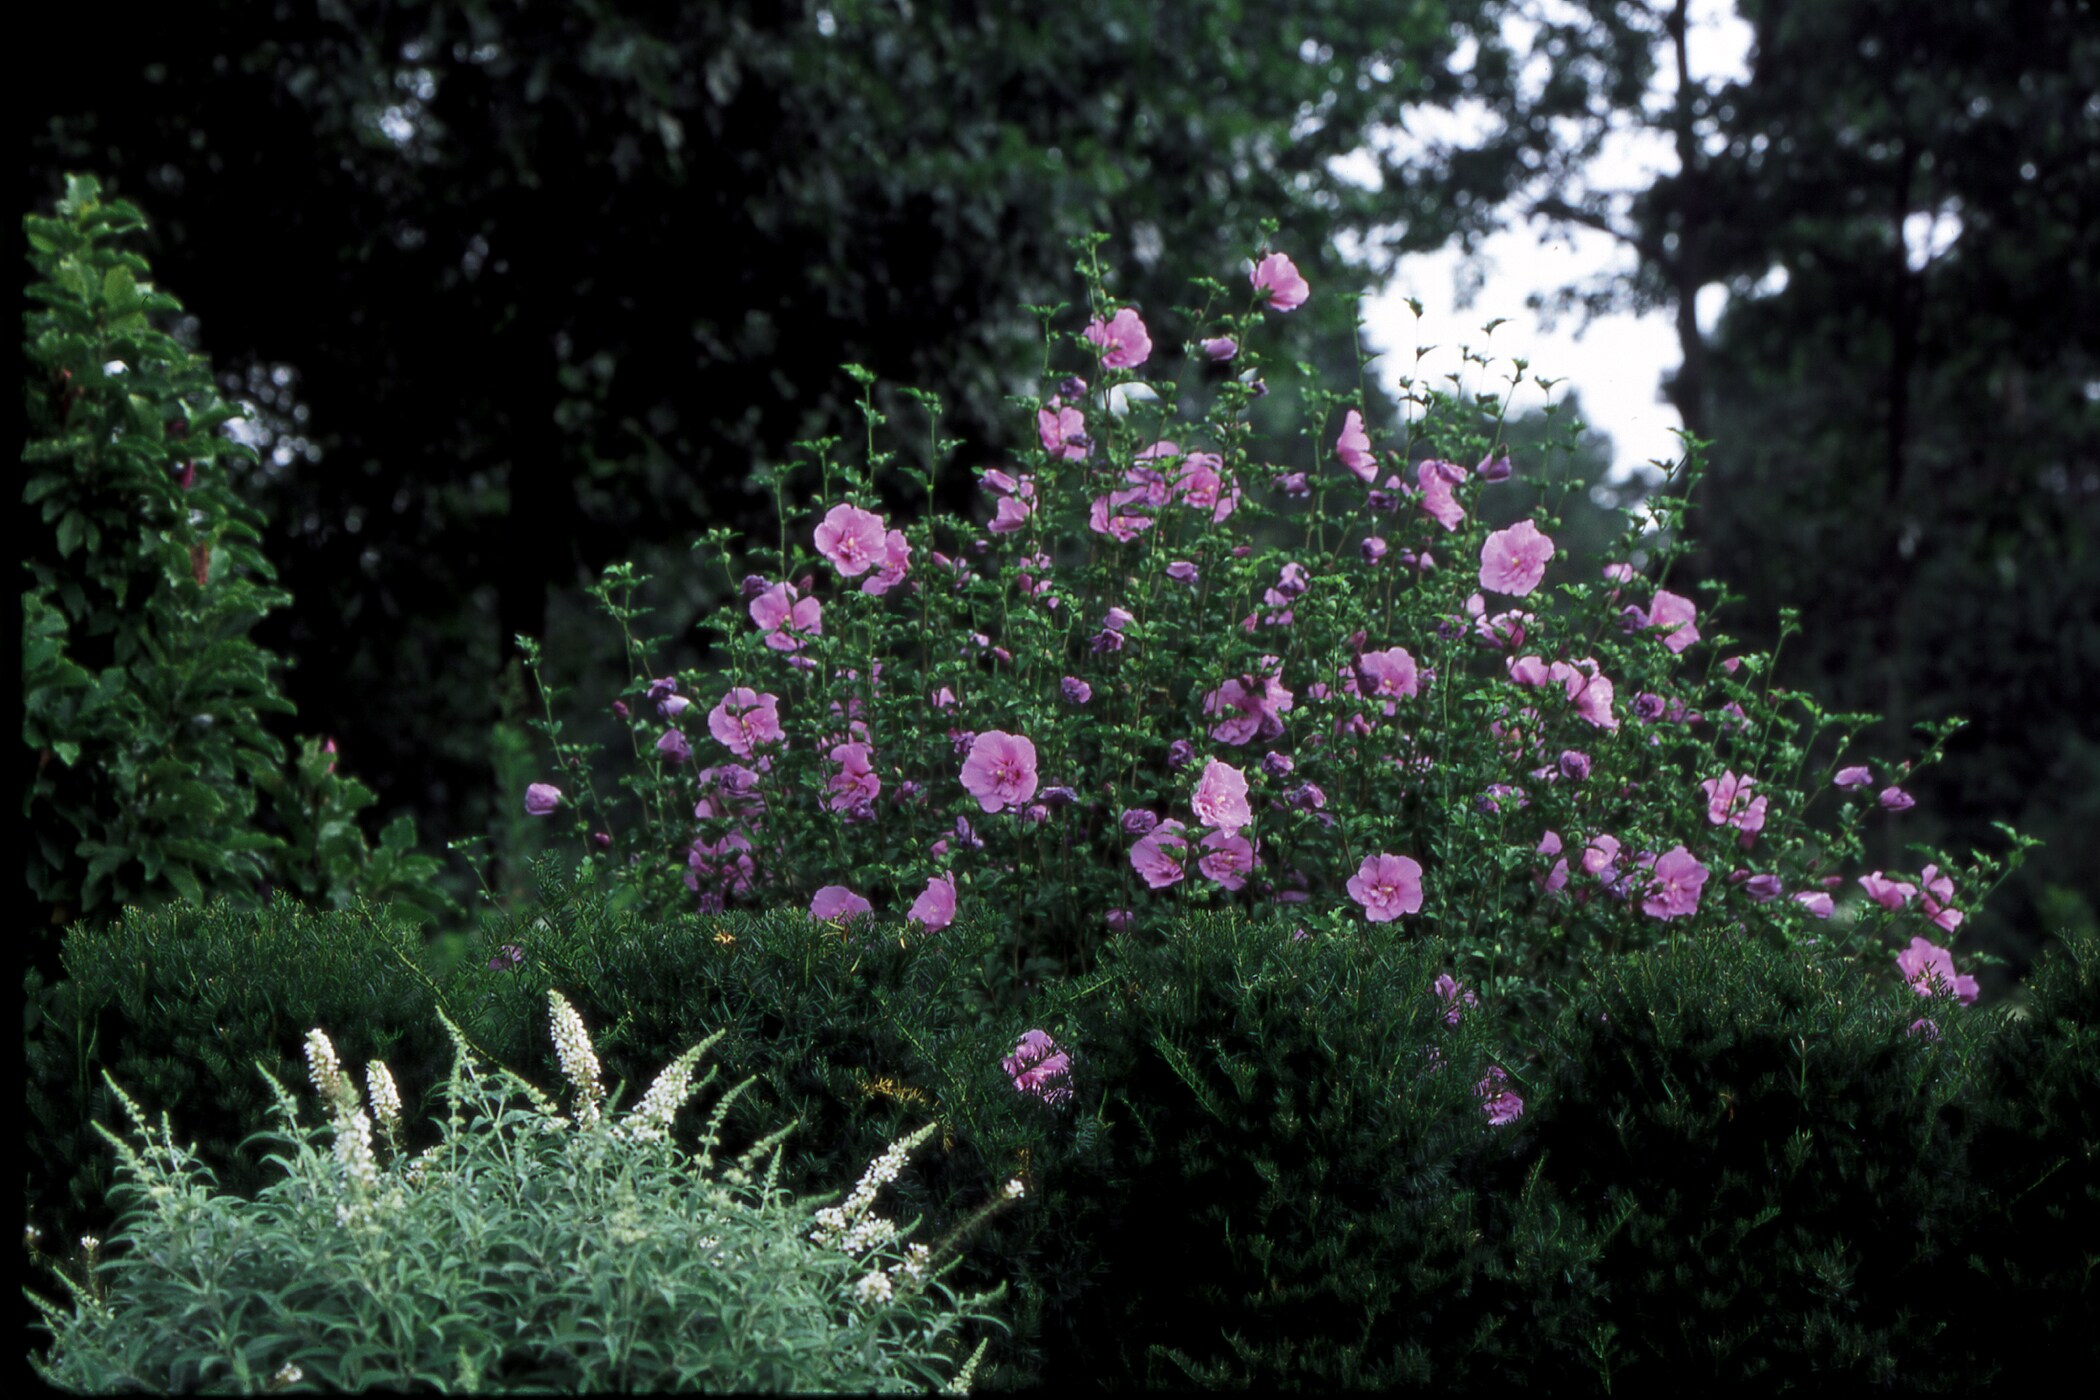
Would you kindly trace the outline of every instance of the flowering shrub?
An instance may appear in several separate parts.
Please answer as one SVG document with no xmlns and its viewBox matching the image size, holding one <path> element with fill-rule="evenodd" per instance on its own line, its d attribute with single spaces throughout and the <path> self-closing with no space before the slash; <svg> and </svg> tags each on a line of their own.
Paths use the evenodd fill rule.
<svg viewBox="0 0 2100 1400">
<path fill-rule="evenodd" d="M 671 1120 L 702 1086 L 693 1073 L 713 1038 L 674 1060 L 633 1108 L 614 1114 L 582 1021 L 555 992 L 551 1026 L 571 1099 L 567 1112 L 514 1074 L 478 1070 L 457 1030 L 442 1142 L 412 1156 L 404 1150 L 401 1096 L 383 1062 L 366 1065 L 364 1094 L 322 1030 L 306 1036 L 305 1059 L 329 1127 L 301 1126 L 293 1097 L 276 1082 L 284 1176 L 251 1201 L 214 1194 L 190 1153 L 110 1082 L 132 1124 L 131 1142 L 109 1131 L 134 1208 L 108 1246 L 96 1240 L 83 1278 L 60 1273 L 73 1307 L 36 1300 L 56 1345 L 37 1371 L 55 1385 L 89 1391 L 283 1388 L 304 1381 L 329 1389 L 426 1387 L 507 1390 L 890 1391 L 969 1381 L 984 1345 L 958 1369 L 949 1349 L 990 1298 L 958 1299 L 941 1281 L 955 1260 L 952 1242 L 929 1248 L 872 1209 L 925 1131 L 892 1146 L 840 1206 L 811 1213 L 776 1187 L 782 1129 L 717 1173 L 712 1154 L 732 1091 L 719 1101 L 694 1158 L 669 1143 Z"/>
<path fill-rule="evenodd" d="M 1312 295 L 1285 254 L 1264 249 L 1236 289 L 1199 279 L 1206 303 L 1168 317 L 1120 303 L 1095 265 L 1086 317 L 1045 307 L 1052 377 L 1024 451 L 977 469 L 982 518 L 888 519 L 879 488 L 901 471 L 930 499 L 935 481 L 893 465 L 870 397 L 866 456 L 842 461 L 835 438 L 806 444 L 816 514 L 792 517 L 781 472 L 765 476 L 782 508 L 782 542 L 743 549 L 716 533 L 697 552 L 740 595 L 742 607 L 707 619 L 720 670 L 656 678 L 633 628 L 634 571 L 611 569 L 596 594 L 628 633 L 638 680 L 619 707 L 633 733 L 635 811 L 610 811 L 547 701 L 546 731 L 575 793 L 536 784 L 522 799 L 535 815 L 571 806 L 587 854 L 663 909 L 792 904 L 825 921 L 869 914 L 935 931 L 962 910 L 998 908 L 1028 951 L 1079 969 L 1111 934 L 1228 906 L 1316 935 L 1433 924 L 1455 942 L 1464 972 L 1489 995 L 1541 988 L 1579 952 L 1744 930 L 1781 945 L 1839 937 L 1861 948 L 1959 918 L 2000 873 L 1990 860 L 1933 866 L 1930 901 L 1905 882 L 1833 925 L 1869 820 L 1895 820 L 1906 766 L 1839 764 L 1863 716 L 1834 716 L 1777 683 L 1773 656 L 1731 651 L 1710 610 L 1668 587 L 1682 494 L 1660 497 L 1592 578 L 1563 562 L 1551 509 L 1499 524 L 1498 484 L 1539 464 L 1511 462 L 1498 437 L 1526 367 L 1513 361 L 1505 393 L 1450 394 L 1405 381 L 1405 421 L 1375 433 L 1357 398 L 1306 385 L 1296 448 L 1259 440 L 1252 407 L 1267 391 L 1258 347 L 1264 321 Z M 1185 334 L 1180 378 L 1165 367 L 1167 327 Z M 1874 806 L 1852 795 L 1882 781 Z"/>
</svg>

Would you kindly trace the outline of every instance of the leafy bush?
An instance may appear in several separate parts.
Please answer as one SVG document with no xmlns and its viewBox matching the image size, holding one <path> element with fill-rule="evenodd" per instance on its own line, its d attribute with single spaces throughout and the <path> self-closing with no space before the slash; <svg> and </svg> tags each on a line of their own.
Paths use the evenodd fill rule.
<svg viewBox="0 0 2100 1400">
<path fill-rule="evenodd" d="M 1916 1279 L 1962 1247 L 1980 1199 L 1967 1156 L 1978 1052 L 2001 1027 L 1945 997 L 1928 1002 L 1823 949 L 1775 950 L 1747 936 L 1594 961 L 1540 1056 L 1541 1091 L 1532 1129 L 1545 1174 L 1567 1200 L 1594 1214 L 1608 1238 L 1595 1265 L 1616 1329 L 1616 1368 L 1627 1374 L 1770 1386 L 1915 1383 L 1930 1375 L 1957 1375 L 1965 1324 Z"/>
<path fill-rule="evenodd" d="M 184 1104 L 195 1151 L 229 1189 L 248 1195 L 262 1186 L 262 1167 L 237 1150 L 244 1140 L 269 1126 L 270 1097 L 252 1071 L 258 1061 L 281 1078 L 297 1073 L 295 1042 L 302 1028 L 324 1023 L 349 1027 L 346 1049 L 401 1064 L 408 1087 L 417 1091 L 442 1077 L 447 1047 L 434 1014 L 442 1003 L 428 950 L 413 929 L 383 911 L 314 911 L 280 894 L 267 911 L 247 910 L 225 903 L 136 910 L 107 928 L 78 925 L 62 943 L 63 976 L 47 986 L 34 971 L 29 975 L 25 1067 L 31 1218 L 67 1233 L 106 1233 L 110 1160 L 93 1125 L 118 1121 L 117 1104 L 103 1084 L 106 1073 L 153 1101 Z"/>
<path fill-rule="evenodd" d="M 25 227 L 33 273 L 25 325 L 25 504 L 35 507 L 23 600 L 24 741 L 34 756 L 23 807 L 31 825 L 28 883 L 55 925 L 81 917 L 103 922 L 126 903 L 167 897 L 256 899 L 272 885 L 346 906 L 358 893 L 399 903 L 406 917 L 435 918 L 451 906 L 430 884 L 439 862 L 416 852 L 413 819 L 399 816 L 371 850 L 356 815 L 376 800 L 367 787 L 337 773 L 331 745 L 309 738 L 293 763 L 265 720 L 293 712 L 271 675 L 282 663 L 247 635 L 268 612 L 290 603 L 258 548 L 261 514 L 234 492 L 232 465 L 254 454 L 223 430 L 240 412 L 217 393 L 209 361 L 176 338 L 181 302 L 153 285 L 146 260 L 126 247 L 146 226 L 136 207 L 103 200 L 96 180 L 73 176 L 54 218 L 27 217 Z"/>
<path fill-rule="evenodd" d="M 369 1108 L 322 1031 L 309 1033 L 306 1058 L 331 1124 L 301 1126 L 293 1098 L 271 1075 L 284 1148 L 269 1159 L 285 1173 L 251 1201 L 213 1193 L 193 1157 L 110 1082 L 131 1122 L 136 1145 L 104 1131 L 121 1153 L 123 1190 L 137 1203 L 84 1282 L 67 1278 L 73 1307 L 40 1304 L 55 1345 L 38 1373 L 57 1385 L 79 1390 L 433 1386 L 471 1390 L 916 1390 L 955 1376 L 954 1338 L 990 1299 L 958 1299 L 941 1280 L 952 1261 L 874 1211 L 875 1198 L 927 1132 L 894 1143 L 841 1202 L 815 1212 L 777 1188 L 779 1131 L 718 1174 L 712 1156 L 726 1095 L 691 1160 L 668 1140 L 672 1120 L 691 1095 L 705 1041 L 668 1065 L 636 1107 L 614 1117 L 583 1022 L 555 993 L 552 1030 L 570 1087 L 569 1112 L 510 1072 L 483 1073 L 457 1030 L 440 1143 L 412 1156 L 399 1149 L 402 1100 L 384 1064 L 368 1067 Z"/>
</svg>

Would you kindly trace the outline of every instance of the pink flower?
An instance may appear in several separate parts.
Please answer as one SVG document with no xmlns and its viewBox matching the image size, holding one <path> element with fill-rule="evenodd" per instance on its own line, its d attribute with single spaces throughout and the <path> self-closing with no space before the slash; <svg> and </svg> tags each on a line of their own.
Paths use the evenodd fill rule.
<svg viewBox="0 0 2100 1400">
<path fill-rule="evenodd" d="M 1023 805 L 1035 794 L 1038 784 L 1036 751 L 1030 739 L 994 730 L 977 734 L 961 770 L 961 785 L 978 800 L 983 811 L 989 813 Z"/>
<path fill-rule="evenodd" d="M 1674 654 L 1680 654 L 1701 638 L 1695 625 L 1696 607 L 1690 599 L 1664 590 L 1658 590 L 1646 617 L 1646 628 L 1662 630 L 1662 642 Z"/>
<path fill-rule="evenodd" d="M 777 697 L 770 693 L 759 693 L 747 687 L 736 687 L 731 689 L 709 714 L 709 729 L 714 738 L 741 758 L 752 758 L 754 747 L 778 741 L 782 736 L 777 707 Z"/>
<path fill-rule="evenodd" d="M 1250 675 L 1230 680 L 1205 696 L 1203 714 L 1225 716 L 1212 726 L 1211 736 L 1221 742 L 1237 746 L 1243 745 L 1258 737 L 1279 738 L 1285 729 L 1282 714 L 1294 708 L 1294 695 L 1272 675 Z"/>
<path fill-rule="evenodd" d="M 1309 297 L 1309 287 L 1288 256 L 1279 252 L 1264 257 L 1251 273 L 1250 282 L 1255 289 L 1266 294 L 1266 304 L 1277 312 L 1289 312 L 1301 306 Z"/>
<path fill-rule="evenodd" d="M 870 748 L 867 744 L 855 742 L 834 746 L 828 755 L 841 769 L 828 780 L 827 786 L 830 794 L 827 805 L 833 811 L 866 811 L 881 792 L 882 782 L 869 763 Z"/>
<path fill-rule="evenodd" d="M 1920 908 L 1929 920 L 1946 932 L 1952 934 L 1964 920 L 1964 913 L 1945 906 L 1953 898 L 1954 888 L 1951 879 L 1940 873 L 1936 866 L 1927 864 L 1920 873 Z"/>
<path fill-rule="evenodd" d="M 1191 808 L 1204 825 L 1217 828 L 1229 837 L 1252 822 L 1247 798 L 1247 779 L 1242 771 L 1213 758 L 1208 760 L 1195 788 Z"/>
<path fill-rule="evenodd" d="M 1375 478 L 1377 470 L 1376 460 L 1370 450 L 1370 442 L 1366 433 L 1361 415 L 1356 409 L 1347 412 L 1343 429 L 1335 445 L 1342 463 L 1367 485 Z"/>
<path fill-rule="evenodd" d="M 1144 487 L 1117 490 L 1095 498 L 1090 502 L 1089 527 L 1096 533 L 1109 535 L 1120 543 L 1126 543 L 1156 523 L 1146 511 L 1125 508 L 1153 504 L 1151 491 Z"/>
<path fill-rule="evenodd" d="M 885 526 L 880 516 L 843 502 L 831 508 L 814 532 L 817 550 L 834 564 L 843 577 L 856 577 L 881 563 L 886 554 Z"/>
<path fill-rule="evenodd" d="M 1760 831 L 1764 823 L 1766 801 L 1764 797 L 1750 798 L 1749 790 L 1757 780 L 1746 776 L 1738 776 L 1731 770 L 1725 770 L 1721 778 L 1704 780 L 1701 785 L 1708 798 L 1707 821 L 1713 825 L 1731 825 L 1747 833 Z"/>
<path fill-rule="evenodd" d="M 1562 684 L 1568 698 L 1585 721 L 1600 729 L 1614 731 L 1620 726 L 1612 709 L 1615 693 L 1612 681 L 1599 673 L 1595 658 L 1580 658 L 1572 663 L 1555 661 L 1548 669 L 1548 679 Z"/>
<path fill-rule="evenodd" d="M 1452 464 L 1439 461 L 1424 461 L 1417 466 L 1417 478 L 1421 488 L 1420 507 L 1448 531 L 1456 531 L 1466 516 L 1453 495 L 1454 473 L 1462 478 L 1463 472 Z"/>
<path fill-rule="evenodd" d="M 1794 894 L 1792 898 L 1799 903 L 1814 917 L 1828 920 L 1832 915 L 1834 907 L 1831 895 L 1821 891 L 1802 891 Z"/>
<path fill-rule="evenodd" d="M 1862 765 L 1840 769 L 1833 780 L 1835 786 L 1847 789 L 1854 789 L 1869 786 L 1872 781 L 1870 770 Z"/>
<path fill-rule="evenodd" d="M 715 843 L 697 837 L 690 845 L 688 858 L 689 870 L 683 879 L 688 888 L 700 894 L 702 879 L 709 881 L 710 888 L 703 896 L 712 898 L 712 907 L 719 908 L 724 896 L 737 896 L 748 892 L 757 871 L 748 839 L 739 832 L 731 831 Z"/>
<path fill-rule="evenodd" d="M 1054 1106 L 1071 1100 L 1072 1092 L 1068 1084 L 1070 1058 L 1048 1035 L 1039 1030 L 1031 1030 L 1023 1035 L 1012 1053 L 1002 1061 L 1002 1066 L 1018 1091 L 1032 1094 Z"/>
<path fill-rule="evenodd" d="M 1900 911 L 1917 893 L 1916 887 L 1908 882 L 1900 882 L 1884 878 L 1882 872 L 1876 871 L 1858 879 L 1858 884 L 1874 902 L 1891 911 Z"/>
<path fill-rule="evenodd" d="M 1461 1023 L 1464 1007 L 1478 1005 L 1477 995 L 1449 974 L 1442 974 L 1437 977 L 1432 985 L 1432 990 L 1439 999 L 1445 1003 L 1443 1018 L 1446 1024 L 1454 1027 Z"/>
<path fill-rule="evenodd" d="M 1671 919 L 1695 912 L 1709 871 L 1680 843 L 1654 861 L 1652 878 L 1643 895 L 1641 905 L 1643 912 L 1656 919 Z"/>
<path fill-rule="evenodd" d="M 1176 472 L 1172 484 L 1172 496 L 1190 507 L 1211 512 L 1212 524 L 1221 523 L 1234 513 L 1242 495 L 1236 480 L 1228 485 L 1222 474 L 1223 460 L 1217 453 L 1191 452 Z"/>
<path fill-rule="evenodd" d="M 1346 887 L 1351 897 L 1363 907 L 1368 922 L 1384 922 L 1419 911 L 1422 902 L 1421 867 L 1412 858 L 1381 853 L 1364 859 L 1355 875 L 1347 881 Z"/>
<path fill-rule="evenodd" d="M 1017 496 L 1005 496 L 998 501 L 995 516 L 985 527 L 995 534 L 1013 533 L 1022 529 L 1033 509 L 1029 502 Z"/>
<path fill-rule="evenodd" d="M 524 806 L 528 815 L 543 816 L 551 814 L 559 807 L 563 795 L 558 787 L 548 784 L 534 783 L 527 786 Z"/>
<path fill-rule="evenodd" d="M 1481 549 L 1479 579 L 1482 589 L 1513 596 L 1526 596 L 1535 590 L 1542 581 L 1546 565 L 1555 553 L 1555 544 L 1528 519 L 1488 535 Z"/>
<path fill-rule="evenodd" d="M 873 908 L 868 901 L 845 886 L 829 885 L 817 891 L 809 907 L 809 917 L 814 920 L 828 922 L 849 922 L 853 919 L 871 913 Z"/>
<path fill-rule="evenodd" d="M 1123 308 L 1105 322 L 1097 318 L 1086 328 L 1085 335 L 1089 342 L 1106 350 L 1100 361 L 1104 367 L 1113 369 L 1132 368 L 1143 363 L 1149 356 L 1152 346 L 1147 330 L 1135 309 Z"/>
<path fill-rule="evenodd" d="M 908 571 L 911 548 L 900 530 L 889 530 L 886 536 L 883 555 L 875 571 L 862 581 L 861 591 L 872 596 L 882 596 L 891 588 L 902 582 Z"/>
<path fill-rule="evenodd" d="M 1161 821 L 1136 842 L 1130 856 L 1130 863 L 1151 889 L 1157 890 L 1171 886 L 1184 878 L 1183 862 L 1187 845 L 1184 824 L 1173 818 Z"/>
<path fill-rule="evenodd" d="M 656 741 L 655 748 L 675 765 L 689 762 L 692 756 L 690 745 L 683 734 L 675 729 L 669 729 Z"/>
<path fill-rule="evenodd" d="M 1214 362 L 1225 362 L 1235 357 L 1238 351 L 1238 344 L 1229 337 L 1215 337 L 1201 341 L 1200 347 L 1207 358 Z"/>
<path fill-rule="evenodd" d="M 952 923 L 956 909 L 955 883 L 952 874 L 943 874 L 929 878 L 924 889 L 914 902 L 908 915 L 908 923 L 920 923 L 928 932 L 938 932 Z"/>
<path fill-rule="evenodd" d="M 1388 698 L 1387 713 L 1391 713 L 1390 698 L 1399 696 L 1414 697 L 1419 693 L 1419 673 L 1414 658 L 1405 648 L 1394 647 L 1381 651 L 1364 653 L 1359 659 L 1358 668 L 1369 694 Z"/>
<path fill-rule="evenodd" d="M 1079 410 L 1061 404 L 1060 400 L 1053 398 L 1048 406 L 1037 413 L 1039 437 L 1044 448 L 1053 459 L 1083 461 L 1088 455 L 1084 416 Z"/>
<path fill-rule="evenodd" d="M 822 635 L 821 606 L 816 598 L 801 598 L 793 585 L 784 582 L 770 587 L 751 600 L 748 613 L 765 634 L 766 645 L 776 650 L 793 652 L 804 646 L 806 636 Z"/>
<path fill-rule="evenodd" d="M 1206 877 L 1230 891 L 1237 891 L 1244 887 L 1246 874 L 1252 870 L 1256 863 L 1254 846 L 1245 836 L 1222 830 L 1207 834 L 1199 844 L 1206 853 L 1198 860 L 1199 869 Z"/>
<path fill-rule="evenodd" d="M 1566 886 L 1570 874 L 1567 860 L 1561 854 L 1564 845 L 1557 832 L 1546 830 L 1536 848 L 1537 853 L 1558 857 L 1546 876 L 1536 877 L 1542 891 L 1548 894 L 1557 893 Z"/>
<path fill-rule="evenodd" d="M 1490 1123 L 1495 1126 L 1501 1126 L 1520 1118 L 1524 1111 L 1524 1101 L 1507 1087 L 1507 1074 L 1500 1066 L 1491 1066 L 1485 1076 L 1475 1087 L 1474 1093 L 1483 1100 L 1482 1108 Z"/>
<path fill-rule="evenodd" d="M 1973 1004 L 1978 998 L 1981 988 L 1973 976 L 1956 974 L 1949 951 L 1931 943 L 1923 937 L 1914 937 L 1907 949 L 1897 954 L 1897 961 L 1906 981 L 1920 996 L 1953 995 L 1964 1005 Z"/>
<path fill-rule="evenodd" d="M 1609 834 L 1599 834 L 1587 844 L 1580 859 L 1580 866 L 1585 873 L 1602 878 L 1618 863 L 1621 847 L 1617 838 Z"/>
</svg>

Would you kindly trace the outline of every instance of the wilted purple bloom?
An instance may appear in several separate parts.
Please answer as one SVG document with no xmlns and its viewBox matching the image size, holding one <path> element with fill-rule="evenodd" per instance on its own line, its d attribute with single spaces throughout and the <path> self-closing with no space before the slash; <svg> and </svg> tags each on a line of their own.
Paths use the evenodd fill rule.
<svg viewBox="0 0 2100 1400">
<path fill-rule="evenodd" d="M 672 677 L 652 679 L 647 694 L 649 700 L 660 704 L 666 698 L 677 693 L 677 681 Z"/>
<path fill-rule="evenodd" d="M 1087 391 L 1087 382 L 1076 376 L 1068 376 L 1062 380 L 1058 386 L 1059 396 L 1068 399 L 1076 399 L 1082 397 Z"/>
<path fill-rule="evenodd" d="M 1360 544 L 1361 556 L 1368 562 L 1378 563 L 1388 552 L 1387 544 L 1381 537 L 1369 536 Z"/>
<path fill-rule="evenodd" d="M 1205 339 L 1201 343 L 1201 349 L 1208 359 L 1214 362 L 1225 362 L 1235 357 L 1239 348 L 1232 338 L 1223 336 Z"/>
<path fill-rule="evenodd" d="M 521 948 L 514 944 L 506 944 L 501 946 L 488 964 L 488 971 L 500 972 L 513 970 L 522 963 L 523 953 Z"/>
<path fill-rule="evenodd" d="M 1871 785 L 1872 778 L 1870 770 L 1864 766 L 1853 766 L 1840 769 L 1833 780 L 1835 786 L 1848 789 L 1861 788 Z"/>
<path fill-rule="evenodd" d="M 1309 497 L 1311 489 L 1307 474 L 1303 472 L 1294 472 L 1281 475 L 1277 480 L 1278 487 L 1286 494 L 1293 497 Z"/>
<path fill-rule="evenodd" d="M 675 764 L 683 764 L 690 761 L 692 755 L 689 743 L 681 732 L 675 729 L 665 731 L 654 746 Z"/>
<path fill-rule="evenodd" d="M 1915 800 L 1898 786 L 1891 786 L 1882 790 L 1878 797 L 1879 805 L 1892 812 L 1899 812 L 1915 807 Z"/>
<path fill-rule="evenodd" d="M 1121 829 L 1128 835 L 1135 837 L 1141 837 L 1154 829 L 1159 823 L 1159 816 L 1149 809 L 1133 808 L 1124 810 L 1120 818 Z"/>
<path fill-rule="evenodd" d="M 1069 703 L 1076 705 L 1086 705 L 1092 697 L 1092 689 L 1089 683 L 1077 677 L 1065 676 L 1061 683 L 1061 692 L 1064 699 Z"/>
<path fill-rule="evenodd" d="M 1132 917 L 1132 913 L 1129 909 L 1117 908 L 1107 911 L 1105 918 L 1105 923 L 1112 932 L 1120 933 L 1128 930 Z"/>
<path fill-rule="evenodd" d="M 974 833 L 966 816 L 958 816 L 954 829 L 954 834 L 957 845 L 968 850 L 981 850 L 984 845 L 983 839 Z"/>
<path fill-rule="evenodd" d="M 1294 761 L 1289 755 L 1273 750 L 1265 754 L 1261 762 L 1262 771 L 1272 777 L 1286 776 L 1294 770 Z"/>
<path fill-rule="evenodd" d="M 1179 560 L 1168 564 L 1165 571 L 1168 577 L 1185 584 L 1194 585 L 1198 579 L 1198 571 L 1196 565 L 1189 561 Z"/>
<path fill-rule="evenodd" d="M 1512 473 L 1512 462 L 1505 451 L 1500 456 L 1492 453 L 1481 460 L 1475 470 L 1477 476 L 1485 482 L 1498 482 L 1508 479 Z"/>
<path fill-rule="evenodd" d="M 1783 892 L 1782 881 L 1778 875 L 1768 873 L 1751 876 L 1743 885 L 1744 891 L 1754 902 L 1763 903 L 1778 899 Z"/>
<path fill-rule="evenodd" d="M 1319 810 L 1325 808 L 1327 800 L 1323 790 L 1316 784 L 1308 782 L 1294 788 L 1285 796 L 1287 804 L 1301 810 Z"/>
<path fill-rule="evenodd" d="M 1592 761 L 1588 755 L 1580 751 L 1569 750 L 1561 753 L 1557 761 L 1560 772 L 1572 780 L 1580 781 L 1588 777 L 1592 768 Z"/>
<path fill-rule="evenodd" d="M 617 718 L 624 720 L 630 718 L 631 711 L 624 701 L 616 700 L 613 704 L 612 709 Z"/>
<path fill-rule="evenodd" d="M 562 794 L 559 788 L 553 785 L 536 783 L 528 785 L 525 797 L 525 810 L 531 816 L 542 816 L 550 814 L 558 808 L 562 799 Z"/>
<path fill-rule="evenodd" d="M 749 602 L 754 600 L 769 590 L 771 586 L 770 582 L 760 575 L 753 574 L 744 576 L 740 583 L 740 592 L 744 601 Z"/>
<path fill-rule="evenodd" d="M 1192 762 L 1195 756 L 1195 750 L 1192 742 L 1186 739 L 1177 739 L 1170 744 L 1167 757 L 1171 768 L 1180 769 Z"/>
</svg>

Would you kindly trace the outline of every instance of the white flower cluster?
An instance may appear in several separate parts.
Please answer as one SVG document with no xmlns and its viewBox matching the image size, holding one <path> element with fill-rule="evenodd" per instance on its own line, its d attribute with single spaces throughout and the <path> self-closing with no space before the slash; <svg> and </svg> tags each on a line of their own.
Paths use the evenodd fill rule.
<svg viewBox="0 0 2100 1400">
<path fill-rule="evenodd" d="M 596 1122 L 599 1116 L 598 1107 L 604 1096 L 599 1061 L 579 1015 L 558 990 L 549 989 L 553 1038 L 564 1075 L 576 1090 L 578 1098 L 577 1117 L 579 1124 L 585 1125 Z"/>
<path fill-rule="evenodd" d="M 321 1029 L 315 1027 L 306 1038 L 304 1050 L 311 1080 L 316 1091 L 332 1106 L 356 1099 L 355 1089 L 344 1074 L 337 1054 L 328 1037 Z"/>
<path fill-rule="evenodd" d="M 691 1095 L 693 1070 L 697 1061 L 697 1052 L 689 1052 L 666 1067 L 657 1077 L 639 1103 L 624 1117 L 620 1129 L 622 1135 L 636 1141 L 658 1141 L 665 1137 L 676 1114 Z"/>
<path fill-rule="evenodd" d="M 402 1101 L 396 1084 L 387 1066 L 377 1059 L 368 1062 L 367 1069 L 368 1095 L 374 1112 L 382 1124 L 390 1129 L 398 1128 L 402 1115 Z"/>
<path fill-rule="evenodd" d="M 817 1228 L 810 1232 L 810 1240 L 855 1256 L 894 1240 L 899 1233 L 893 1221 L 869 1213 L 874 1199 L 882 1186 L 897 1179 L 910 1153 L 932 1136 L 939 1123 L 930 1123 L 890 1145 L 881 1156 L 872 1161 L 842 1206 L 822 1209 L 815 1213 Z"/>
<path fill-rule="evenodd" d="M 891 1280 L 887 1274 L 873 1270 L 858 1281 L 854 1289 L 856 1300 L 865 1306 L 880 1302 L 889 1302 L 893 1295 Z"/>
</svg>

